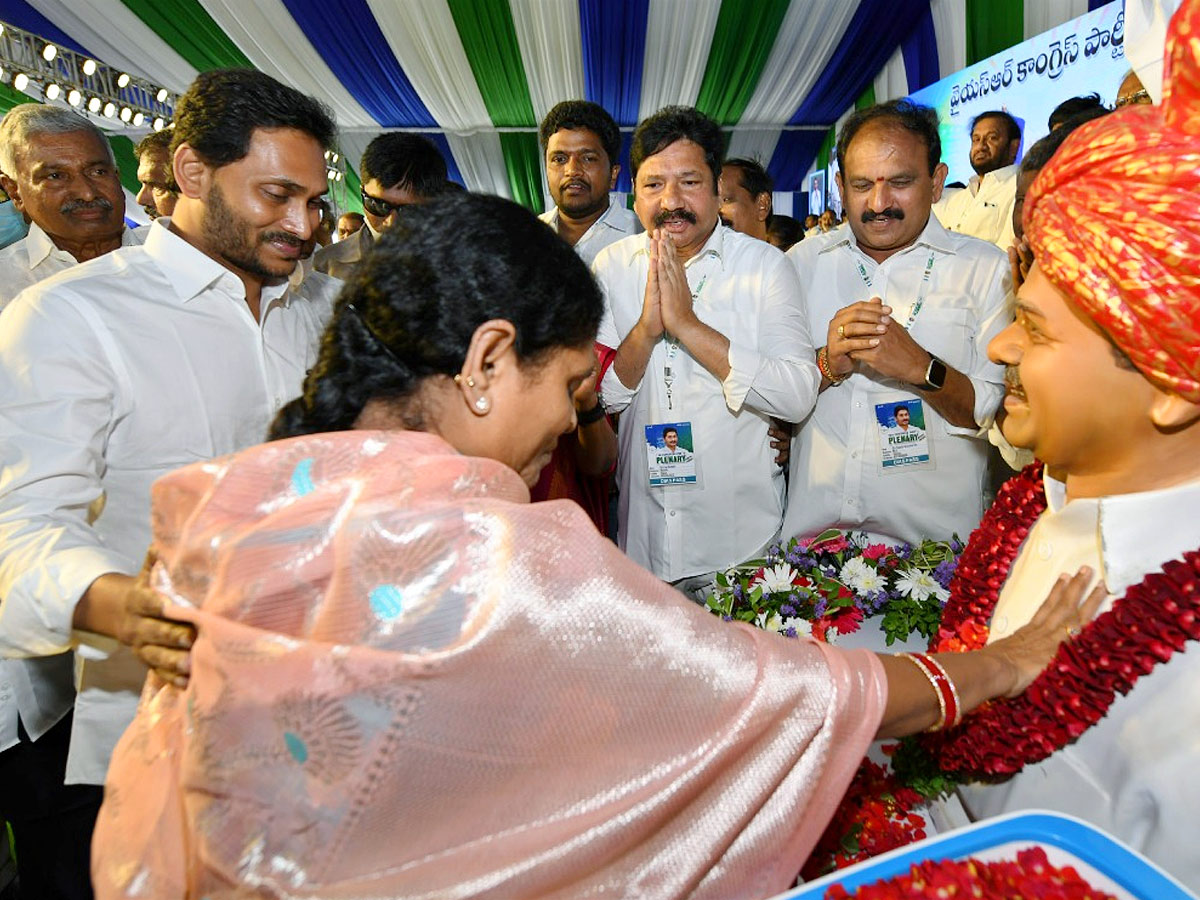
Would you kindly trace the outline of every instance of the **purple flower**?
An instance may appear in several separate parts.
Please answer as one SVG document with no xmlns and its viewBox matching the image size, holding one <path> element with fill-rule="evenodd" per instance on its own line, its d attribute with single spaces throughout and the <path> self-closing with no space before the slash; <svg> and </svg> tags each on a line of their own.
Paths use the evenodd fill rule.
<svg viewBox="0 0 1200 900">
<path fill-rule="evenodd" d="M 783 634 L 787 637 L 792 638 L 797 638 L 797 633 L 795 627 L 789 627 L 784 630 Z"/>
<path fill-rule="evenodd" d="M 739 584 L 735 584 L 733 588 L 733 595 L 735 602 L 740 602 L 744 600 L 744 592 L 742 586 Z"/>
<path fill-rule="evenodd" d="M 949 588 L 950 583 L 955 571 L 957 564 L 957 559 L 948 559 L 939 564 L 935 569 L 933 573 L 934 578 L 943 588 Z"/>
<path fill-rule="evenodd" d="M 813 612 L 814 618 L 821 618 L 826 614 L 828 603 L 827 598 L 823 596 L 818 596 L 813 606 Z"/>
<path fill-rule="evenodd" d="M 728 615 L 722 615 L 722 617 L 723 621 L 728 622 L 733 621 L 733 620 L 732 616 Z"/>
<path fill-rule="evenodd" d="M 964 546 L 955 536 L 950 542 L 950 546 L 952 551 L 957 554 L 962 552 Z"/>
<path fill-rule="evenodd" d="M 780 610 L 780 614 L 784 616 L 791 617 L 796 616 L 796 609 L 789 603 L 781 604 Z"/>
<path fill-rule="evenodd" d="M 902 559 L 907 559 L 911 557 L 913 550 L 912 544 L 904 543 L 895 549 L 896 555 Z"/>
</svg>

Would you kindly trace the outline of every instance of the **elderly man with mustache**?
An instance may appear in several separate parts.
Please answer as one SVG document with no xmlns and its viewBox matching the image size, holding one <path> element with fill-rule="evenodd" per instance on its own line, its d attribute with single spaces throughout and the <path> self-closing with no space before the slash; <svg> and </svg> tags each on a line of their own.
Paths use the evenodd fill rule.
<svg viewBox="0 0 1200 900">
<path fill-rule="evenodd" d="M 784 535 L 813 535 L 830 526 L 862 531 L 889 543 L 914 542 L 926 537 L 967 536 L 983 515 L 989 444 L 983 438 L 1003 395 L 1003 369 L 987 360 L 987 342 L 1011 321 L 1009 267 L 1004 252 L 981 240 L 947 231 L 930 212 L 946 177 L 934 111 L 902 100 L 858 111 L 844 126 L 838 139 L 839 183 L 851 226 L 796 245 L 788 254 L 798 271 L 814 333 L 823 336 L 816 358 L 823 378 L 815 412 L 802 424 L 793 454 Z M 896 450 L 885 441 L 899 408 L 924 421 L 925 439 Z"/>
<path fill-rule="evenodd" d="M 797 277 L 779 249 L 720 225 L 718 188 L 724 144 L 719 125 L 693 108 L 667 107 L 642 122 L 634 135 L 631 157 L 635 186 L 635 211 L 648 233 L 621 240 L 601 252 L 592 268 L 606 295 L 606 312 L 597 341 L 619 349 L 600 390 L 609 412 L 622 412 L 618 464 L 620 545 L 632 559 L 696 597 L 705 593 L 714 571 L 754 556 L 775 539 L 783 516 L 784 472 L 776 465 L 768 431 L 772 415 L 795 424 L 811 411 L 819 380 Z M 665 468 L 655 464 L 669 425 L 692 456 L 687 462 Z"/>
<path fill-rule="evenodd" d="M 32 220 L 28 236 L 0 251 L 0 269 L 6 276 L 0 286 L 0 310 L 25 288 L 63 270 L 126 245 L 141 243 L 148 229 L 126 229 L 124 222 L 125 200 L 112 150 L 104 135 L 92 123 L 66 109 L 38 103 L 23 103 L 12 108 L 0 123 L 0 181 L 17 209 Z"/>
</svg>

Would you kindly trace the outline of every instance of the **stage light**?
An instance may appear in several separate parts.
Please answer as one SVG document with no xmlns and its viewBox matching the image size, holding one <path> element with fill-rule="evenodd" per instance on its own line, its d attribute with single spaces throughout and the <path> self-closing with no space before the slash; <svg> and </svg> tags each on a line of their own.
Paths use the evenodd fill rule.
<svg viewBox="0 0 1200 900">
<path fill-rule="evenodd" d="M 135 127 L 139 127 L 144 123 L 145 117 L 141 111 L 134 113 L 133 120 L 133 124 Z"/>
<path fill-rule="evenodd" d="M 164 88 L 160 88 L 156 95 L 156 101 L 162 103 L 167 100 L 168 96 L 168 91 Z"/>
<path fill-rule="evenodd" d="M 97 113 L 101 110 L 102 102 L 99 97 L 90 97 L 87 107 L 90 112 Z"/>
<path fill-rule="evenodd" d="M 51 83 L 45 87 L 45 98 L 52 101 L 57 99 L 61 93 L 61 87 L 56 83 Z"/>
<path fill-rule="evenodd" d="M 19 91 L 23 91 L 28 85 L 29 80 L 27 75 L 22 72 L 18 72 L 13 79 L 13 87 Z"/>
<path fill-rule="evenodd" d="M 72 89 L 67 96 L 68 103 L 73 106 L 78 107 L 82 102 L 83 97 L 81 93 L 78 89 Z"/>
<path fill-rule="evenodd" d="M 121 73 L 117 79 L 117 84 L 118 88 L 123 88 L 127 87 L 130 81 L 130 76 L 126 73 Z"/>
<path fill-rule="evenodd" d="M 115 116 L 117 109 L 116 104 L 111 101 L 104 104 L 103 113 L 105 116 L 111 118 Z"/>
<path fill-rule="evenodd" d="M 58 52 L 57 47 L 51 43 L 47 43 L 44 47 L 42 53 L 42 58 L 48 62 L 54 60 Z"/>
<path fill-rule="evenodd" d="M 89 77 L 94 74 L 97 68 L 97 63 L 91 59 L 84 60 L 82 67 L 82 74 Z"/>
<path fill-rule="evenodd" d="M 163 117 L 156 117 L 153 121 L 152 126 L 155 132 L 161 131 L 165 127 L 165 123 Z"/>
<path fill-rule="evenodd" d="M 339 156 L 335 151 L 332 155 L 332 157 L 331 161 L 335 164 L 339 161 Z"/>
<path fill-rule="evenodd" d="M 132 110 L 128 107 L 122 107 L 120 111 L 119 117 L 121 121 L 127 123 L 131 121 L 133 114 Z"/>
</svg>

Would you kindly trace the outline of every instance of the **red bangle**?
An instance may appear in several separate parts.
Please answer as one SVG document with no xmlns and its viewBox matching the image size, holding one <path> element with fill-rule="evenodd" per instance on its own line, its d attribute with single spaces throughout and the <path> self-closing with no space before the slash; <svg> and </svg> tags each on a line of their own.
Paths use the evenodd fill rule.
<svg viewBox="0 0 1200 900">
<path fill-rule="evenodd" d="M 929 680 L 937 695 L 941 714 L 940 720 L 927 731 L 936 731 L 957 726 L 961 720 L 961 705 L 956 687 L 938 660 L 927 654 L 919 653 L 913 654 L 905 653 L 900 655 L 914 663 Z"/>
<path fill-rule="evenodd" d="M 831 386 L 838 386 L 847 379 L 844 377 L 838 377 L 833 371 L 828 359 L 828 351 L 827 346 L 822 346 L 817 352 L 816 360 L 819 371 L 822 376 L 831 383 Z"/>
</svg>

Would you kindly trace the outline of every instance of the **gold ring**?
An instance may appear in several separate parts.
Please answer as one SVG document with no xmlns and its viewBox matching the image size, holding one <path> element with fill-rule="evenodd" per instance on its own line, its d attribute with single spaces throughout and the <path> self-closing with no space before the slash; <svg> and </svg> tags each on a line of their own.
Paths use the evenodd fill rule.
<svg viewBox="0 0 1200 900">
<path fill-rule="evenodd" d="M 1072 639 L 1079 634 L 1079 630 L 1077 627 L 1071 626 L 1064 626 L 1064 630 L 1066 634 L 1068 640 Z"/>
<path fill-rule="evenodd" d="M 839 338 L 845 338 L 845 330 L 843 325 L 839 325 L 837 331 Z"/>
</svg>

